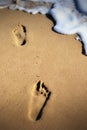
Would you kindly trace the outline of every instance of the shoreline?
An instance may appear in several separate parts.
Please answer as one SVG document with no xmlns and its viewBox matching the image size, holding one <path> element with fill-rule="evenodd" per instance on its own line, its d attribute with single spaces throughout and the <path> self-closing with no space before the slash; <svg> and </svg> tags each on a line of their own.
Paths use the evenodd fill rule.
<svg viewBox="0 0 87 130">
<path fill-rule="evenodd" d="M 55 125 L 55 130 L 86 130 L 87 128 L 86 122 L 87 116 L 87 81 L 86 76 L 87 78 L 87 57 L 81 54 L 82 48 L 81 43 L 75 40 L 73 35 L 69 36 L 56 33 L 52 31 L 53 22 L 44 15 L 36 14 L 38 15 L 33 15 L 20 11 L 16 11 L 18 10 L 13 11 L 6 9 L 2 9 L 4 10 L 0 10 L 0 26 L 1 24 L 0 31 L 0 129 L 3 130 L 17 130 L 15 129 L 22 130 L 35 130 L 39 129 L 44 130 L 53 130 Z M 32 87 L 38 80 L 42 80 L 46 85 L 52 94 L 43 112 L 43 115 L 41 119 L 34 123 L 28 119 L 28 114 L 30 98 Z M 15 41 L 12 34 L 12 30 L 20 23 L 26 27 L 26 37 L 27 41 L 25 45 L 20 47 L 15 46 Z"/>
</svg>

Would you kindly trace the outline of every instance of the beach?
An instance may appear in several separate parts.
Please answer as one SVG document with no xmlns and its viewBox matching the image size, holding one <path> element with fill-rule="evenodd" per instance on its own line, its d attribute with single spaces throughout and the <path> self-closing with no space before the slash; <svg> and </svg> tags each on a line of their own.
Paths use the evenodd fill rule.
<svg viewBox="0 0 87 130">
<path fill-rule="evenodd" d="M 74 35 L 65 35 L 59 34 L 53 31 L 52 28 L 54 25 L 53 21 L 48 18 L 47 16 L 39 14 L 34 15 L 26 13 L 21 11 L 15 10 L 14 11 L 7 9 L 2 9 L 0 12 L 0 130 L 86 130 L 87 128 L 87 81 L 86 76 L 87 78 L 87 56 L 82 54 L 82 44 L 78 41 L 75 40 Z M 33 85 L 39 80 L 43 81 L 51 92 L 49 100 L 44 108 L 43 113 L 40 119 L 34 122 L 31 121 L 28 116 L 28 112 L 31 107 L 29 103 L 30 103 L 31 94 Z M 15 46 L 15 40 L 13 36 L 12 31 L 19 23 L 26 27 L 26 43 L 22 46 Z"/>
</svg>

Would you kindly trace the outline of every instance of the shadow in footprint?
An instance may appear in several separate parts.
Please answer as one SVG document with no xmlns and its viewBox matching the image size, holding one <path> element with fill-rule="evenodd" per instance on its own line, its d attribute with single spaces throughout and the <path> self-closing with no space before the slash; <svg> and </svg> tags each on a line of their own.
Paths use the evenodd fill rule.
<svg viewBox="0 0 87 130">
<path fill-rule="evenodd" d="M 31 121 L 36 121 L 40 119 L 42 117 L 43 111 L 46 105 L 48 100 L 50 97 L 51 93 L 48 88 L 44 85 L 44 82 L 40 81 L 39 81 L 33 86 L 31 99 L 29 113 L 29 117 Z"/>
<path fill-rule="evenodd" d="M 26 27 L 23 25 L 22 25 L 24 33 L 26 34 L 27 30 L 26 32 Z M 26 38 L 21 45 L 22 46 L 26 44 Z"/>
<path fill-rule="evenodd" d="M 48 96 L 45 101 L 43 105 L 40 110 L 40 111 L 37 116 L 36 120 L 38 120 L 42 117 L 43 111 L 46 105 L 48 100 L 49 100 L 51 93 L 50 91 L 48 95 Z M 43 88 L 48 92 L 48 90 L 46 86 L 44 84 L 43 82 L 42 87 Z M 40 80 L 37 85 L 38 85 L 38 89 L 39 91 Z M 45 95 L 44 95 L 45 97 L 47 96 Z"/>
</svg>

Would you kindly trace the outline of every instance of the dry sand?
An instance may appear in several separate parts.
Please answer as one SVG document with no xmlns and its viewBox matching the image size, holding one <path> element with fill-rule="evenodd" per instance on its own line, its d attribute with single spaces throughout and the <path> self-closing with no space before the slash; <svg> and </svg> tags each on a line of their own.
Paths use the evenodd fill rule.
<svg viewBox="0 0 87 130">
<path fill-rule="evenodd" d="M 20 11 L 13 11 L 6 9 L 2 9 L 4 10 L 0 10 L 0 130 L 87 130 L 87 57 L 81 54 L 82 47 L 79 41 L 74 40 L 74 36 L 67 36 L 58 34 L 52 31 L 53 22 L 45 16 L 39 14 L 35 15 L 31 15 Z M 31 122 L 28 117 L 28 112 L 30 108 L 29 104 L 32 87 L 36 81 L 41 80 L 46 84 L 48 88 L 52 93 L 50 98 L 44 109 L 44 111 L 41 119 L 35 122 Z M 15 45 L 15 41 L 12 34 L 12 30 L 19 24 L 23 24 L 26 28 L 27 34 L 27 41 L 25 45 L 20 47 Z"/>
</svg>

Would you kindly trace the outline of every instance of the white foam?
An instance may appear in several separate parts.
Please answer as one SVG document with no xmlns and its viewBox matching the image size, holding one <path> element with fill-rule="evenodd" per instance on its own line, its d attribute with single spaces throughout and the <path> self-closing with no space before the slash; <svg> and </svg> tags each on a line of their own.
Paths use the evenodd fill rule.
<svg viewBox="0 0 87 130">
<path fill-rule="evenodd" d="M 87 0 L 77 0 L 74 2 L 77 2 L 77 7 L 82 13 L 86 13 L 87 15 Z"/>
<path fill-rule="evenodd" d="M 8 7 L 12 2 L 12 0 L 0 0 L 0 9 L 2 9 Z"/>
<path fill-rule="evenodd" d="M 56 25 L 54 26 L 54 30 L 57 32 L 65 34 L 75 34 L 75 33 L 79 34 L 80 38 L 81 36 L 81 41 L 82 41 L 84 45 L 85 53 L 87 56 L 87 30 L 86 32 L 87 28 L 87 16 L 86 16 L 83 14 L 82 14 L 77 10 L 73 2 L 74 2 L 73 0 L 71 5 L 69 0 L 62 0 L 62 2 L 59 0 L 57 0 L 56 4 L 55 2 L 54 8 L 52 8 L 50 14 L 51 12 L 51 14 L 55 20 L 56 21 Z M 72 6 L 73 4 L 74 6 Z"/>
<path fill-rule="evenodd" d="M 58 0 L 29 0 L 31 1 L 35 1 L 38 2 L 36 1 L 43 2 L 49 2 L 54 3 Z"/>
<path fill-rule="evenodd" d="M 80 40 L 83 42 L 84 46 L 86 56 L 87 54 L 87 31 L 86 33 L 87 29 L 87 15 L 86 17 L 87 9 L 87 0 L 32 0 L 30 1 L 35 1 L 50 2 L 55 5 L 51 8 L 51 5 L 50 7 L 40 6 L 38 4 L 38 6 L 31 9 L 27 8 L 27 6 L 25 6 L 27 1 L 29 0 L 25 0 L 25 3 L 24 1 L 20 0 L 19 1 L 20 5 L 17 5 L 13 6 L 15 5 L 10 6 L 10 9 L 17 9 L 25 11 L 29 13 L 35 14 L 39 12 L 43 14 L 50 13 L 53 17 L 56 22 L 56 25 L 54 26 L 54 30 L 57 32 L 65 34 L 79 34 L 80 38 Z M 23 6 L 18 6 L 21 5 Z M 24 4 L 22 3 L 24 2 Z"/>
</svg>

